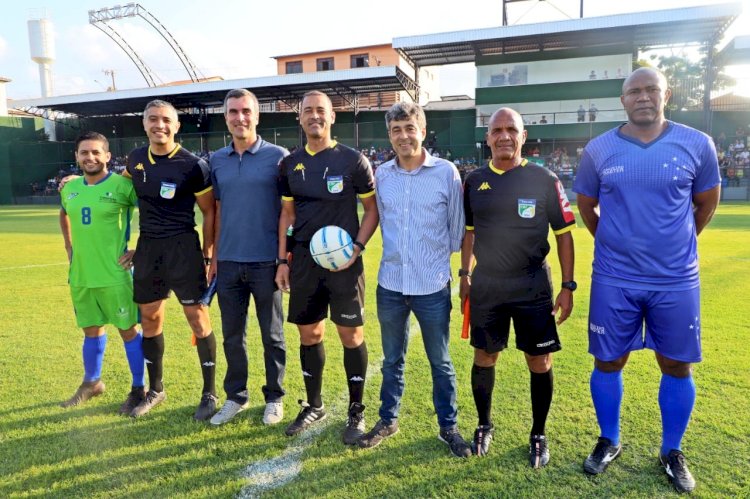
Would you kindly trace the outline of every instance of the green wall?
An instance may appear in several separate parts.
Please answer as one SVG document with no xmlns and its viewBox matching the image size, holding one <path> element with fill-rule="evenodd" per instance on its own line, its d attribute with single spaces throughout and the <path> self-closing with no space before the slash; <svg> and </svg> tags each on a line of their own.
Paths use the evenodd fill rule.
<svg viewBox="0 0 750 499">
<path fill-rule="evenodd" d="M 586 48 L 582 48 L 559 50 L 543 50 L 532 52 L 526 52 L 500 55 L 484 56 L 477 57 L 476 62 L 476 66 L 492 65 L 497 64 L 520 63 L 536 61 L 568 59 L 609 55 L 632 53 L 633 49 L 632 44 L 619 44 L 615 45 Z"/>
<path fill-rule="evenodd" d="M 21 141 L 37 141 L 43 132 L 43 119 L 9 116 L 0 118 L 0 204 L 7 204 L 12 203 L 14 194 L 14 186 L 24 178 L 29 167 L 27 161 L 17 161 L 16 156 L 13 152 Z"/>
<path fill-rule="evenodd" d="M 476 88 L 476 105 L 511 103 L 568 100 L 619 97 L 622 91 L 622 81 L 618 79 L 600 80 L 563 83 L 538 84 L 498 87 Z"/>
</svg>

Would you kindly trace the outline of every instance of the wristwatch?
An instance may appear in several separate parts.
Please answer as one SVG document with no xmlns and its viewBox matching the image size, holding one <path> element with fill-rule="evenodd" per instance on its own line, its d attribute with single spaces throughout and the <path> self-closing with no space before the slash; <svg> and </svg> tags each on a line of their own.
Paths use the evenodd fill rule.
<svg viewBox="0 0 750 499">
<path fill-rule="evenodd" d="M 471 277 L 471 273 L 467 270 L 463 269 L 459 269 L 458 272 L 458 276 L 461 277 L 465 277 L 463 276 L 470 277 Z"/>
<path fill-rule="evenodd" d="M 577 288 L 577 282 L 572 280 L 570 281 L 566 281 L 561 283 L 561 287 L 569 290 L 572 292 L 576 290 Z"/>
<path fill-rule="evenodd" d="M 282 264 L 286 264 L 287 265 L 289 264 L 288 259 L 284 258 L 276 258 L 276 266 L 278 266 Z"/>
</svg>

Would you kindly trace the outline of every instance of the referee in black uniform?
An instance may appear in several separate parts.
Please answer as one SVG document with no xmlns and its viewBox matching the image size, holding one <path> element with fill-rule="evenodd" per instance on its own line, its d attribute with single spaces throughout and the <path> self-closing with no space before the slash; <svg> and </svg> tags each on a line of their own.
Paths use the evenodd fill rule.
<svg viewBox="0 0 750 499">
<path fill-rule="evenodd" d="M 560 311 L 558 325 L 570 315 L 573 305 L 574 246 L 571 231 L 575 226 L 575 219 L 561 183 L 551 171 L 523 160 L 521 150 L 527 136 L 521 116 L 510 108 L 501 108 L 491 116 L 486 137 L 493 156 L 489 165 L 468 174 L 464 187 L 464 198 L 467 229 L 461 252 L 461 300 L 470 299 L 471 327 L 471 343 L 475 350 L 471 381 L 479 422 L 474 438 L 474 452 L 481 456 L 487 453 L 494 434 L 490 413 L 495 374 L 494 367 L 500 351 L 507 347 L 511 318 L 516 332 L 516 347 L 524 352 L 530 373 L 533 422 L 530 434 L 529 463 L 534 468 L 541 468 L 549 461 L 545 424 L 552 398 L 553 381 L 551 353 L 561 349 L 554 316 Z M 554 302 L 549 265 L 545 261 L 550 249 L 547 238 L 550 226 L 554 230 L 562 276 L 561 289 Z M 471 271 L 475 257 L 477 266 Z"/>
<path fill-rule="evenodd" d="M 124 175 L 132 179 L 139 203 L 140 221 L 140 234 L 133 260 L 134 270 L 134 301 L 138 303 L 142 319 L 144 355 L 150 384 L 145 399 L 130 412 L 133 417 L 140 417 L 166 398 L 162 380 L 162 364 L 164 345 L 162 332 L 166 299 L 172 289 L 183 306 L 185 316 L 195 338 L 204 381 L 201 400 L 194 417 L 198 420 L 206 420 L 214 414 L 216 405 L 215 374 L 216 344 L 210 323 L 208 308 L 200 304 L 200 299 L 207 289 L 206 266 L 212 256 L 215 206 L 208 164 L 176 143 L 174 136 L 180 128 L 176 109 L 166 101 L 154 100 L 145 105 L 143 123 L 150 145 L 132 151 L 128 156 L 128 163 Z M 196 201 L 203 215 L 203 249 L 195 229 L 194 207 Z"/>
<path fill-rule="evenodd" d="M 310 91 L 303 96 L 299 120 L 307 139 L 307 145 L 281 161 L 282 210 L 279 225 L 279 263 L 276 279 L 279 288 L 290 293 L 288 320 L 298 326 L 301 341 L 300 356 L 307 397 L 297 418 L 286 429 L 286 435 L 295 435 L 326 417 L 321 395 L 323 369 L 325 364 L 324 331 L 328 308 L 344 348 L 344 366 L 348 382 L 349 394 L 348 421 L 341 437 L 346 444 L 355 445 L 365 429 L 362 400 L 368 357 L 363 331 L 364 291 L 364 270 L 360 255 L 376 228 L 379 220 L 376 203 L 372 171 L 369 162 L 362 154 L 333 140 L 331 136 L 331 126 L 336 119 L 329 96 L 317 91 Z M 336 225 L 346 230 L 355 241 L 354 254 L 348 263 L 335 272 L 318 267 L 309 254 L 309 241 L 317 230 L 328 225 Z M 361 226 L 357 214 L 357 198 L 361 200 L 364 210 Z M 289 250 L 292 256 L 291 262 L 286 262 Z M 292 226 L 291 238 L 286 234 Z"/>
</svg>

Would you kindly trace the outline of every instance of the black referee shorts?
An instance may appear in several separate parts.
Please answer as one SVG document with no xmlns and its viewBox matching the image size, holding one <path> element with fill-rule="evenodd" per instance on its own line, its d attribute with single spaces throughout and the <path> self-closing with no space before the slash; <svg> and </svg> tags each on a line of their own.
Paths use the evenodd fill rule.
<svg viewBox="0 0 750 499">
<path fill-rule="evenodd" d="M 552 291 L 548 270 L 541 268 L 533 275 L 527 277 L 508 279 L 495 278 L 473 272 L 470 297 L 471 345 L 488 353 L 494 353 L 504 350 L 508 345 L 511 319 L 515 330 L 516 348 L 532 356 L 541 355 L 561 350 L 561 345 L 552 311 L 553 307 Z"/>
<path fill-rule="evenodd" d="M 297 244 L 292 251 L 290 274 L 290 294 L 288 310 L 288 322 L 300 325 L 314 324 L 326 318 L 330 307 L 331 319 L 335 324 L 348 327 L 355 327 L 363 325 L 365 283 L 362 259 L 360 258 L 348 269 L 338 272 L 332 272 L 317 265 L 311 257 L 307 244 Z"/>
<path fill-rule="evenodd" d="M 139 238 L 133 259 L 134 269 L 134 302 L 144 304 L 168 298 L 170 290 L 173 290 L 182 305 L 197 305 L 207 286 L 203 255 L 198 234 L 194 231 L 188 233 L 162 238 Z"/>
</svg>

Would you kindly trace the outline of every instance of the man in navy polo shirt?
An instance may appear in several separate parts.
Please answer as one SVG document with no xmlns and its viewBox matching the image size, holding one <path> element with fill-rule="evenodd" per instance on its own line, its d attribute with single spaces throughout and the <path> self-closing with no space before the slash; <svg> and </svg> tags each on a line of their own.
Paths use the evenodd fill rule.
<svg viewBox="0 0 750 499">
<path fill-rule="evenodd" d="M 210 160 L 211 174 L 217 206 L 216 213 L 216 247 L 208 278 L 217 275 L 217 289 L 224 338 L 223 345 L 227 363 L 227 371 L 224 382 L 227 401 L 209 422 L 220 426 L 248 406 L 248 360 L 245 340 L 249 301 L 252 294 L 263 344 L 266 382 L 262 389 L 266 404 L 263 419 L 264 424 L 276 424 L 283 418 L 282 389 L 286 360 L 281 292 L 275 283 L 278 228 L 281 200 L 278 185 L 280 160 L 289 154 L 287 150 L 264 141 L 256 132 L 259 116 L 259 105 L 256 96 L 243 88 L 229 91 L 225 98 L 225 120 L 233 142 L 213 154 Z"/>
</svg>

